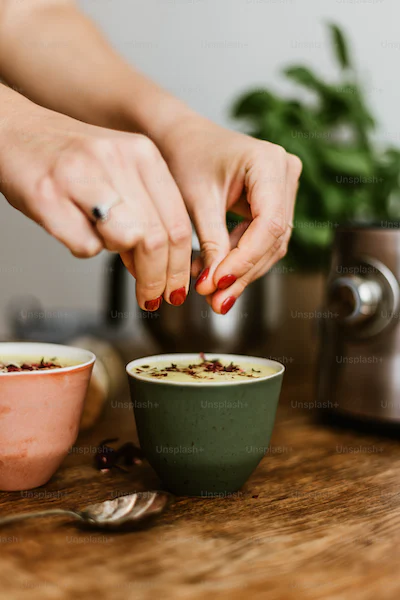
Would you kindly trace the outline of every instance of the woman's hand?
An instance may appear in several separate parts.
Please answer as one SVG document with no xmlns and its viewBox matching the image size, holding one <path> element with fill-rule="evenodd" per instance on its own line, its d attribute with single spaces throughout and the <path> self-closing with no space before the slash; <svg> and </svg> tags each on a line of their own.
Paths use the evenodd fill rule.
<svg viewBox="0 0 400 600">
<path fill-rule="evenodd" d="M 227 130 L 191 113 L 184 121 L 179 121 L 163 140 L 156 140 L 179 187 L 197 232 L 201 244 L 202 260 L 193 263 L 192 274 L 197 277 L 196 290 L 206 297 L 215 312 L 225 314 L 248 285 L 269 270 L 286 252 L 291 233 L 296 194 L 302 166 L 299 158 L 286 152 L 282 147 Z M 226 225 L 226 214 L 228 210 L 244 216 L 244 220 L 229 237 Z"/>
<path fill-rule="evenodd" d="M 197 285 L 198 292 L 206 296 L 216 312 L 225 313 L 250 282 L 264 273 L 285 253 L 290 234 L 294 203 L 301 164 L 298 158 L 287 154 L 282 148 L 223 129 L 200 117 L 121 59 L 102 37 L 91 22 L 68 0 L 44 0 L 35 3 L 4 1 L 0 24 L 0 74 L 11 84 L 38 103 L 86 122 L 129 131 L 142 131 L 153 139 L 165 158 L 183 196 L 201 241 L 204 271 Z M 77 254 L 94 254 L 103 246 L 123 252 L 124 261 L 132 273 L 137 272 L 139 305 L 150 301 L 156 307 L 159 295 L 179 303 L 187 291 L 189 240 L 189 223 L 177 188 L 156 148 L 143 136 L 111 139 L 111 131 L 102 131 L 97 142 L 91 138 L 93 131 L 77 136 L 77 121 L 68 121 L 71 136 L 59 131 L 62 122 L 53 117 L 55 124 L 52 132 L 45 135 L 41 123 L 28 135 L 29 145 L 19 137 L 8 159 L 8 147 L 4 158 L 16 184 L 8 195 L 10 202 L 37 220 L 44 221 L 47 228 Z M 94 227 L 90 222 L 92 207 L 101 203 L 116 204 L 111 210 L 109 220 Z M 245 216 L 249 222 L 240 225 L 229 240 L 224 217 L 229 209 Z M 93 177 L 85 185 L 70 180 L 73 166 L 84 180 Z M 34 193 L 29 181 L 33 173 L 33 163 L 36 169 Z M 67 217 L 75 219 L 75 229 L 68 226 Z M 195 263 L 192 272 L 197 275 L 202 265 Z M 36 45 L 40 31 L 41 51 Z M 22 156 L 23 166 L 15 172 Z M 57 52 L 45 51 L 53 46 Z M 79 96 L 70 91 L 80 89 Z"/>
<path fill-rule="evenodd" d="M 0 145 L 0 190 L 6 197 L 10 204 L 41 225 L 79 257 L 90 257 L 99 253 L 103 248 L 120 253 L 127 268 L 137 278 L 136 292 L 139 305 L 145 310 L 157 310 L 163 298 L 176 306 L 183 302 L 187 294 L 190 276 L 191 244 L 191 229 L 190 220 L 178 188 L 156 146 L 145 136 L 112 131 L 85 124 L 35 105 L 0 85 L 3 114 L 12 116 L 0 122 L 1 137 L 3 141 Z"/>
</svg>

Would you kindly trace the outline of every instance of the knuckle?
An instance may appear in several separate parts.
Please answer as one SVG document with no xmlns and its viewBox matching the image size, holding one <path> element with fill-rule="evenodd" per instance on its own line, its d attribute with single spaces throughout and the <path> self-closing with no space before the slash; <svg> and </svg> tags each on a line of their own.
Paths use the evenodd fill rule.
<svg viewBox="0 0 400 600">
<path fill-rule="evenodd" d="M 169 273 L 168 275 L 168 279 L 169 287 L 176 288 L 174 287 L 182 282 L 188 282 L 190 277 L 189 273 L 187 269 L 181 269 Z"/>
<path fill-rule="evenodd" d="M 121 230 L 117 231 L 110 232 L 103 235 L 107 249 L 111 251 L 120 252 L 125 252 L 130 250 L 134 248 L 138 243 L 140 238 L 136 232 L 128 229 L 124 231 L 123 227 Z"/>
<path fill-rule="evenodd" d="M 86 154 L 88 154 L 97 158 L 105 158 L 107 159 L 115 154 L 116 146 L 115 140 L 104 138 L 94 138 L 82 141 L 82 148 Z"/>
<path fill-rule="evenodd" d="M 276 240 L 280 240 L 285 233 L 286 232 L 286 228 L 284 224 L 283 219 L 279 217 L 268 219 L 267 224 L 267 230 L 270 235 Z"/>
<path fill-rule="evenodd" d="M 152 299 L 156 296 L 158 296 L 164 291 L 165 287 L 165 280 L 156 279 L 150 281 L 142 282 L 138 282 L 138 285 L 140 285 L 140 291 L 143 296 L 147 298 Z"/>
<path fill-rule="evenodd" d="M 55 189 L 55 182 L 52 176 L 46 175 L 39 179 L 36 185 L 33 189 L 33 192 L 28 194 L 28 200 L 31 206 L 31 210 L 34 215 L 42 216 L 46 215 L 48 210 L 54 205 L 54 200 L 53 193 Z"/>
<path fill-rule="evenodd" d="M 170 229 L 169 234 L 169 240 L 172 245 L 177 246 L 182 246 L 191 244 L 192 238 L 192 231 L 190 225 L 185 223 L 186 224 L 180 224 L 176 225 Z"/>
<path fill-rule="evenodd" d="M 218 254 L 220 250 L 220 246 L 218 242 L 213 240 L 204 241 L 204 239 L 201 244 L 201 253 L 203 257 L 205 256 Z"/>
<path fill-rule="evenodd" d="M 157 159 L 161 156 L 159 151 L 155 144 L 147 137 L 143 135 L 137 135 L 134 141 L 134 148 L 136 152 L 142 159 L 147 160 L 153 161 Z"/>
<path fill-rule="evenodd" d="M 272 255 L 276 255 L 280 250 L 282 244 L 281 243 L 281 239 L 277 239 L 273 244 L 271 248 L 270 253 L 272 253 Z"/>
<path fill-rule="evenodd" d="M 254 278 L 251 273 L 251 272 L 250 268 L 240 279 L 240 286 L 237 291 L 235 289 L 235 295 L 237 296 L 242 294 L 245 289 L 249 286 L 254 279 Z"/>
<path fill-rule="evenodd" d="M 277 145 L 274 145 L 273 150 L 274 148 L 274 156 L 276 161 L 280 164 L 285 165 L 286 163 L 287 157 L 287 153 L 285 149 L 281 146 Z"/>
<path fill-rule="evenodd" d="M 158 231 L 147 235 L 143 241 L 143 248 L 146 253 L 150 253 L 158 251 L 163 249 L 167 246 L 168 242 L 168 237 L 166 233 L 162 231 Z"/>
<path fill-rule="evenodd" d="M 288 244 L 286 243 L 285 243 L 281 245 L 277 253 L 278 260 L 280 260 L 284 258 L 286 256 L 288 248 Z"/>
<path fill-rule="evenodd" d="M 71 252 L 75 257 L 80 258 L 90 258 L 96 256 L 102 250 L 100 242 L 88 240 L 72 244 L 70 248 Z"/>
<path fill-rule="evenodd" d="M 243 272 L 242 279 L 246 280 L 246 274 L 249 274 L 255 267 L 257 263 L 258 262 L 254 259 L 250 258 L 244 258 L 241 263 L 241 271 Z"/>
<path fill-rule="evenodd" d="M 61 157 L 57 164 L 54 174 L 55 178 L 58 182 L 68 182 L 74 177 L 82 175 L 85 170 L 86 164 L 81 153 L 77 151 L 70 151 L 61 156 Z"/>
<path fill-rule="evenodd" d="M 288 162 L 288 166 L 290 173 L 294 176 L 296 180 L 299 179 L 300 176 L 302 172 L 303 165 L 301 159 L 297 156 L 292 154 L 288 154 L 287 157 Z"/>
</svg>

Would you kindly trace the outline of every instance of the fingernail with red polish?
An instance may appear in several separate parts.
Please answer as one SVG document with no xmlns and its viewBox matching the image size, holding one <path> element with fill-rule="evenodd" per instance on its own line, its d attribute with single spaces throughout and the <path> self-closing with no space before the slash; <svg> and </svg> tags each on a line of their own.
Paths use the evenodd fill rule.
<svg viewBox="0 0 400 600">
<path fill-rule="evenodd" d="M 200 274 L 195 284 L 195 288 L 196 288 L 207 279 L 210 270 L 209 268 L 205 268 Z"/>
<path fill-rule="evenodd" d="M 170 293 L 170 300 L 171 304 L 175 306 L 179 306 L 183 304 L 186 298 L 186 291 L 185 287 L 182 287 Z"/>
<path fill-rule="evenodd" d="M 237 278 L 237 277 L 231 274 L 225 276 L 220 279 L 217 286 L 219 290 L 223 290 L 226 289 L 236 282 Z"/>
<path fill-rule="evenodd" d="M 222 303 L 221 308 L 221 314 L 224 315 L 232 308 L 236 301 L 236 298 L 232 296 L 230 296 Z"/>
<path fill-rule="evenodd" d="M 146 301 L 145 304 L 145 309 L 152 312 L 158 310 L 161 305 L 162 301 L 162 297 L 161 296 L 153 300 Z"/>
</svg>

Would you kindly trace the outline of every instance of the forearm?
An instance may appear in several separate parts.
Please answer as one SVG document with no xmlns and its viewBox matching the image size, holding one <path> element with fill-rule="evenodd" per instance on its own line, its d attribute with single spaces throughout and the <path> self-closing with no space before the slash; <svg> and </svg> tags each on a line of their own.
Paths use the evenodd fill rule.
<svg viewBox="0 0 400 600">
<path fill-rule="evenodd" d="M 9 192 L 13 189 L 20 176 L 17 163 L 13 165 L 13 169 L 7 169 L 5 164 L 10 153 L 15 147 L 26 146 L 29 144 L 29 129 L 31 129 L 34 121 L 39 122 L 41 118 L 42 109 L 31 102 L 20 94 L 4 85 L 0 84 L 0 192 L 7 196 Z"/>
<path fill-rule="evenodd" d="M 23 3 L 12 0 L 0 0 L 0 75 L 9 84 L 37 103 L 89 123 L 118 129 L 133 130 L 147 134 L 157 141 L 172 127 L 175 121 L 190 111 L 184 104 L 163 90 L 129 65 L 112 48 L 90 20 L 79 11 L 72 0 L 31 0 Z"/>
<path fill-rule="evenodd" d="M 24 128 L 25 116 L 30 113 L 38 113 L 42 110 L 19 93 L 0 83 L 0 192 L 1 190 L 1 184 L 4 182 L 1 176 L 1 159 L 5 152 L 7 152 L 7 148 L 13 140 L 11 136 L 12 132 L 17 131 L 23 131 Z"/>
</svg>

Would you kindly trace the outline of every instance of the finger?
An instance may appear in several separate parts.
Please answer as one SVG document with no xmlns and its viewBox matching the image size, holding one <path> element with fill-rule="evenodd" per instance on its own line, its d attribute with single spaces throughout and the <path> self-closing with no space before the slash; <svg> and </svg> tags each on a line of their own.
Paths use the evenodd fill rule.
<svg viewBox="0 0 400 600">
<path fill-rule="evenodd" d="M 202 201 L 195 203 L 195 209 L 191 215 L 200 244 L 201 252 L 203 263 L 203 269 L 196 282 L 195 287 L 199 294 L 204 295 L 212 293 L 216 288 L 214 281 L 214 273 L 219 263 L 228 255 L 230 247 L 228 230 L 226 224 L 226 216 L 225 209 L 217 197 L 205 197 Z"/>
<path fill-rule="evenodd" d="M 110 251 L 122 252 L 130 250 L 144 237 L 144 226 L 137 206 L 135 207 L 130 197 L 124 197 L 124 191 L 135 196 L 135 187 L 121 191 L 115 186 L 114 179 L 123 179 L 124 174 L 118 164 L 114 165 L 113 178 L 103 165 L 104 157 L 86 154 L 79 150 L 75 150 L 57 164 L 54 173 L 54 179 L 57 185 L 95 225 L 98 234 L 104 242 L 104 246 Z M 107 216 L 104 220 L 96 218 L 96 212 L 101 212 Z"/>
<path fill-rule="evenodd" d="M 78 209 L 70 199 L 60 194 L 55 185 L 52 179 L 49 177 L 44 179 L 38 192 L 38 196 L 41 201 L 35 203 L 36 209 L 32 210 L 28 209 L 24 211 L 27 216 L 34 220 L 44 228 L 47 232 L 58 240 L 68 248 L 74 256 L 81 258 L 88 258 L 97 255 L 104 247 L 103 243 L 92 224 L 88 220 L 81 210 Z"/>
<path fill-rule="evenodd" d="M 287 222 L 291 229 L 293 228 L 293 224 L 296 200 L 297 193 L 299 185 L 299 180 L 302 170 L 302 162 L 298 157 L 292 154 L 288 154 L 287 177 L 286 203 Z M 290 239 L 291 230 L 288 234 Z"/>
<path fill-rule="evenodd" d="M 239 241 L 243 235 L 250 225 L 250 221 L 243 221 L 237 225 L 229 235 L 230 247 L 231 249 L 236 248 Z M 238 278 L 232 274 L 229 274 L 218 279 L 218 289 L 225 289 L 231 286 Z"/>
<path fill-rule="evenodd" d="M 196 279 L 197 279 L 200 273 L 203 269 L 203 261 L 201 257 L 197 257 L 192 263 L 191 270 L 191 276 Z"/>
<path fill-rule="evenodd" d="M 134 256 L 132 251 L 128 251 L 120 254 L 120 256 L 124 264 L 124 265 L 130 274 L 136 279 L 136 270 L 135 265 Z"/>
<path fill-rule="evenodd" d="M 263 274 L 263 262 L 266 264 L 266 261 L 260 261 L 251 271 L 241 278 L 235 281 L 230 285 L 222 290 L 218 290 L 213 294 L 209 296 L 210 300 L 209 304 L 216 313 L 224 315 L 228 313 L 233 307 L 238 299 L 250 282 L 255 280 Z"/>
<path fill-rule="evenodd" d="M 144 310 L 155 311 L 160 307 L 165 290 L 166 284 L 169 250 L 168 252 L 168 238 L 167 233 L 152 202 L 144 187 L 140 192 L 140 212 L 138 211 L 137 218 L 141 218 L 146 225 L 144 238 L 130 251 L 121 255 L 128 269 L 136 278 L 136 295 L 139 306 Z M 137 185 L 136 190 L 140 190 Z"/>
<path fill-rule="evenodd" d="M 238 299 L 248 286 L 249 285 L 260 277 L 266 274 L 276 261 L 277 260 L 276 256 L 283 256 L 285 244 L 283 240 L 282 245 L 282 249 L 278 252 L 272 258 L 269 254 L 258 262 L 256 266 L 240 278 L 234 281 L 227 287 L 217 291 L 210 296 L 211 300 L 211 306 L 216 313 L 224 315 L 230 311 Z"/>
<path fill-rule="evenodd" d="M 212 295 L 212 307 L 218 314 L 226 314 L 233 306 L 248 285 L 269 271 L 272 266 L 281 258 L 285 256 L 292 230 L 291 224 L 293 219 L 295 203 L 298 186 L 298 180 L 302 169 L 301 161 L 295 156 L 289 154 L 287 183 L 286 190 L 286 212 L 289 224 L 280 246 L 276 253 L 272 256 L 268 253 L 259 261 L 256 266 L 239 279 L 234 281 L 222 291 L 218 291 Z"/>
<path fill-rule="evenodd" d="M 245 185 L 252 214 L 253 220 L 245 233 L 240 239 L 237 245 L 219 265 L 214 276 L 214 281 L 217 288 L 221 279 L 228 277 L 238 279 L 257 265 L 264 255 L 268 253 L 273 254 L 280 248 L 282 238 L 286 231 L 287 226 L 286 211 L 286 173 L 287 169 L 286 152 L 279 162 L 275 161 L 266 175 L 264 160 L 259 160 L 257 164 L 247 171 Z"/>
<path fill-rule="evenodd" d="M 111 156 L 107 163 L 108 178 L 121 201 L 114 205 L 110 212 L 110 217 L 104 224 L 98 222 L 97 226 L 108 241 L 112 240 L 114 249 L 118 250 L 126 267 L 136 279 L 136 294 L 139 306 L 144 310 L 153 311 L 160 307 L 165 290 L 168 261 L 168 237 L 158 212 L 143 183 L 142 177 L 138 170 L 138 164 L 152 164 L 156 169 L 154 146 L 151 142 L 140 137 L 140 141 L 145 143 L 145 153 L 141 144 L 132 143 L 131 139 L 126 138 L 125 142 L 119 141 L 116 153 L 118 160 L 113 164 Z"/>
<path fill-rule="evenodd" d="M 152 221 L 152 225 L 149 229 L 143 241 L 139 243 L 133 251 L 134 262 L 136 275 L 136 295 L 139 306 L 143 309 L 149 311 L 155 311 L 160 307 L 165 290 L 166 284 L 166 276 L 168 264 L 168 238 L 155 210 L 151 217 Z M 149 198 L 150 210 L 153 208 Z"/>
<path fill-rule="evenodd" d="M 248 227 L 250 223 L 249 221 L 243 221 L 239 223 L 229 235 L 230 246 L 231 250 L 232 248 L 237 247 L 236 246 L 240 238 Z M 192 277 L 197 278 L 203 269 L 203 260 L 200 256 L 193 261 L 191 269 L 191 273 Z"/>
<path fill-rule="evenodd" d="M 136 195 L 136 203 L 127 197 L 123 197 L 115 190 L 113 186 L 104 181 L 101 185 L 73 185 L 70 189 L 71 196 L 76 205 L 81 209 L 94 224 L 99 235 L 103 240 L 105 246 L 108 250 L 121 253 L 133 249 L 145 235 L 146 224 L 143 219 L 140 209 L 140 202 L 144 192 L 142 188 L 140 192 L 137 185 L 131 192 Z M 96 218 L 96 211 L 104 212 L 106 216 L 104 220 Z"/>
<path fill-rule="evenodd" d="M 263 261 L 262 273 L 250 279 L 250 282 L 266 272 L 277 262 L 286 256 L 290 239 L 292 234 L 296 199 L 299 182 L 299 178 L 302 170 L 302 164 L 300 160 L 296 155 L 288 154 L 287 176 L 286 193 L 286 213 L 287 225 L 285 234 L 282 238 L 281 246 L 277 249 L 277 253 L 267 258 L 267 262 Z"/>
<path fill-rule="evenodd" d="M 89 217 L 93 214 L 93 207 L 100 207 L 108 212 L 107 220 L 96 220 L 96 229 L 101 236 L 107 249 L 119 252 L 131 272 L 136 272 L 136 294 L 138 302 L 142 309 L 153 311 L 158 309 L 165 289 L 168 260 L 168 239 L 158 214 L 149 197 L 137 172 L 123 168 L 116 168 L 112 183 L 109 183 L 109 176 L 92 164 L 91 169 L 87 167 L 83 172 L 91 176 L 79 176 L 79 169 L 75 170 L 75 176 L 71 182 L 69 188 L 75 202 Z M 128 252 L 133 255 L 128 258 Z"/>
<path fill-rule="evenodd" d="M 169 245 L 169 251 L 166 284 L 163 298 L 172 305 L 179 306 L 185 301 L 189 288 L 192 247 L 192 231 L 190 219 L 180 192 L 165 162 L 160 155 L 160 160 L 157 161 L 157 174 L 154 173 L 154 169 L 150 170 L 150 163 L 144 163 L 141 168 L 142 182 L 155 206 L 168 237 Z"/>
<path fill-rule="evenodd" d="M 232 249 L 236 248 L 238 243 L 240 239 L 251 224 L 251 221 L 247 220 L 243 221 L 241 221 L 231 232 L 229 236 L 231 249 Z"/>
<path fill-rule="evenodd" d="M 252 218 L 251 212 L 247 198 L 246 194 L 244 192 L 233 206 L 229 208 L 229 211 L 242 217 L 247 220 Z"/>
</svg>

